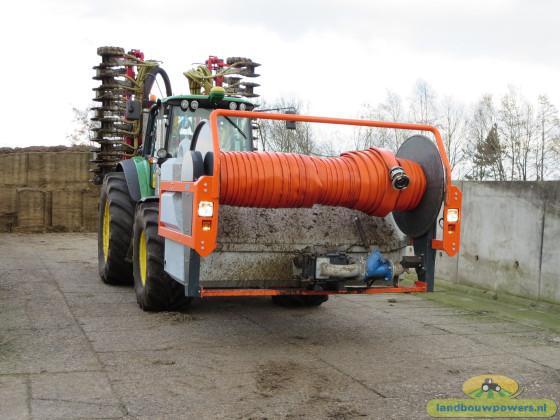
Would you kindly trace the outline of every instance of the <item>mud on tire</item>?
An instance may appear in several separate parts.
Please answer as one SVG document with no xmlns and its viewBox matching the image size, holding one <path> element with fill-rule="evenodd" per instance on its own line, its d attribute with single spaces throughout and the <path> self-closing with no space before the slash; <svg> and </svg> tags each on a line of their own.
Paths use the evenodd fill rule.
<svg viewBox="0 0 560 420">
<path fill-rule="evenodd" d="M 103 282 L 109 284 L 132 284 L 133 279 L 132 272 L 132 266 L 129 255 L 129 251 L 131 243 L 134 212 L 134 204 L 130 197 L 124 174 L 119 172 L 111 172 L 105 176 L 101 190 L 99 206 L 98 241 L 98 262 L 99 274 Z"/>
<path fill-rule="evenodd" d="M 171 278 L 164 270 L 164 239 L 158 235 L 158 202 L 145 202 L 137 206 L 134 224 L 133 245 L 133 262 L 134 286 L 138 304 L 144 311 L 154 311 L 177 310 L 185 307 L 190 303 L 191 299 L 184 296 L 184 286 Z"/>
</svg>

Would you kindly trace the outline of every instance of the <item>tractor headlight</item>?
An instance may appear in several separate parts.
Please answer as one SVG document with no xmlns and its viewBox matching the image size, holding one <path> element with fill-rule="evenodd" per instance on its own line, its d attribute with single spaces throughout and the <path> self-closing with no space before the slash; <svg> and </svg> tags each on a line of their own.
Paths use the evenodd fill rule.
<svg viewBox="0 0 560 420">
<path fill-rule="evenodd" d="M 187 100 L 182 100 L 180 103 L 180 107 L 183 111 L 187 111 L 189 107 L 189 101 Z"/>
<path fill-rule="evenodd" d="M 245 103 L 241 103 L 239 106 L 239 110 L 243 111 L 246 110 L 246 105 Z"/>
<path fill-rule="evenodd" d="M 196 100 L 192 100 L 190 106 L 191 104 L 191 108 L 194 112 L 194 110 L 198 109 L 199 105 L 198 101 Z"/>
<path fill-rule="evenodd" d="M 232 110 L 236 110 L 237 108 L 237 104 L 234 102 L 230 102 L 229 105 L 229 109 Z"/>
<path fill-rule="evenodd" d="M 213 203 L 209 201 L 201 201 L 200 203 L 199 201 L 198 212 L 198 216 L 203 217 L 212 217 L 213 215 Z"/>
<path fill-rule="evenodd" d="M 446 219 L 448 223 L 454 223 L 458 222 L 459 218 L 459 210 L 457 209 L 449 209 L 447 210 Z"/>
</svg>

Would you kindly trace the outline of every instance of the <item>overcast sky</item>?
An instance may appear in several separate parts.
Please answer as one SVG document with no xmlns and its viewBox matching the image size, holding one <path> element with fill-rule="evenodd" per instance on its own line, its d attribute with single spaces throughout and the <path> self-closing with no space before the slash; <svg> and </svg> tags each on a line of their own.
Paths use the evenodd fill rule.
<svg viewBox="0 0 560 420">
<path fill-rule="evenodd" d="M 514 84 L 529 99 L 546 92 L 560 108 L 560 0 L 467 0 L 413 1 L 395 0 L 293 1 L 223 0 L 201 1 L 35 0 L 3 2 L 0 23 L 2 60 L 0 75 L 4 85 L 1 109 L 5 124 L 0 136 L 0 146 L 16 146 L 64 144 L 71 125 L 73 107 L 87 107 L 93 94 L 92 68 L 98 61 L 96 46 L 110 45 L 142 49 L 148 58 L 158 59 L 171 76 L 175 93 L 187 93 L 187 84 L 182 72 L 209 55 L 250 57 L 262 64 L 259 93 L 267 98 L 286 96 L 298 97 L 308 104 L 310 113 L 328 116 L 355 116 L 362 104 L 380 102 L 388 89 L 408 97 L 417 78 L 427 80 L 441 96 L 450 96 L 469 105 L 485 92 L 501 94 Z"/>
</svg>

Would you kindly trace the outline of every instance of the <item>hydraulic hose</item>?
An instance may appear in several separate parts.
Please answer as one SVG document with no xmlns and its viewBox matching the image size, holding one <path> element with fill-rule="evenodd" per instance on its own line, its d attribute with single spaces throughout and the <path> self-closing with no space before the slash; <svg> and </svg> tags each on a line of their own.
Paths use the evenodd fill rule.
<svg viewBox="0 0 560 420">
<path fill-rule="evenodd" d="M 359 210 L 369 215 L 382 217 L 393 211 L 407 211 L 416 208 L 423 196 L 426 189 L 426 179 L 421 166 L 410 160 L 398 159 L 390 152 L 383 149 L 371 148 L 367 150 L 348 152 L 334 158 L 323 158 L 291 153 L 253 152 L 221 152 L 220 204 L 244 207 L 286 208 L 311 207 L 315 204 L 344 207 Z"/>
</svg>

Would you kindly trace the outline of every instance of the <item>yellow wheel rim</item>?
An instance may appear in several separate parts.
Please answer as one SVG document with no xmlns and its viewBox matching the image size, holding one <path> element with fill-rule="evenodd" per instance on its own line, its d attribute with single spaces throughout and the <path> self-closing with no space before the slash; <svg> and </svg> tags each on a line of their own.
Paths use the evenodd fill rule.
<svg viewBox="0 0 560 420">
<path fill-rule="evenodd" d="M 147 273 L 147 247 L 145 235 L 144 231 L 142 231 L 140 236 L 139 243 L 139 254 L 138 258 L 140 275 L 142 285 L 145 287 L 146 283 Z"/>
<path fill-rule="evenodd" d="M 105 262 L 107 262 L 109 249 L 110 225 L 110 218 L 109 203 L 107 199 L 104 206 L 103 218 L 102 235 L 103 253 Z"/>
</svg>

